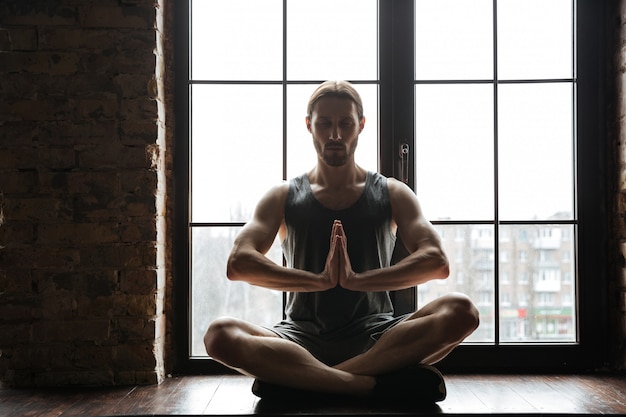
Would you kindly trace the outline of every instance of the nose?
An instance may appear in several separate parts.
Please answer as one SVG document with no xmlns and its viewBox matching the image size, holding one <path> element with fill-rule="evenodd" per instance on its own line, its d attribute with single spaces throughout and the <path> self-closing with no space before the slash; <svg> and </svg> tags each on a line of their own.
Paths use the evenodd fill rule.
<svg viewBox="0 0 626 417">
<path fill-rule="evenodd" d="M 341 135 L 337 126 L 333 126 L 329 140 L 334 141 L 338 141 L 342 140 L 342 139 Z"/>
</svg>

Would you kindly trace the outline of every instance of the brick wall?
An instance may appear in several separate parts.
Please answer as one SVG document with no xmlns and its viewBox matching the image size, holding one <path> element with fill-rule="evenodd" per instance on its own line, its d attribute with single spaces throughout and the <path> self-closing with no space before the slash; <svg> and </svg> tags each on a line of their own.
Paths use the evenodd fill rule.
<svg viewBox="0 0 626 417">
<path fill-rule="evenodd" d="M 7 385 L 38 385 L 155 383 L 163 380 L 164 370 L 166 321 L 164 316 L 168 259 L 166 252 L 166 175 L 171 163 L 166 156 L 166 139 L 169 129 L 165 121 L 163 9 L 152 0 L 3 0 L 0 5 L 0 379 Z"/>
<path fill-rule="evenodd" d="M 614 99 L 609 108 L 611 117 L 608 121 L 608 129 L 612 147 L 617 152 L 613 152 L 609 165 L 613 167 L 616 174 L 614 186 L 609 189 L 615 190 L 613 209 L 614 238 L 613 243 L 616 247 L 616 252 L 611 270 L 614 274 L 609 290 L 610 294 L 611 320 L 612 324 L 615 329 L 612 354 L 615 359 L 614 367 L 622 370 L 626 369 L 626 226 L 626 0 L 617 0 L 610 2 L 615 4 L 615 15 L 608 17 L 607 27 L 612 31 L 611 42 L 615 47 L 612 56 L 614 64 L 610 76 L 609 88 L 615 90 Z"/>
</svg>

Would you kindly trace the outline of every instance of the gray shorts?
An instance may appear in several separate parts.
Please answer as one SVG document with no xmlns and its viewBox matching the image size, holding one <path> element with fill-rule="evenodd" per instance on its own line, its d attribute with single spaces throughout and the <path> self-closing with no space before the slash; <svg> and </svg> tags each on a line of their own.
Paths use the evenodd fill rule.
<svg viewBox="0 0 626 417">
<path fill-rule="evenodd" d="M 347 327 L 328 333 L 319 335 L 305 329 L 306 325 L 297 322 L 283 321 L 269 329 L 283 339 L 292 341 L 303 347 L 319 360 L 327 365 L 333 366 L 369 350 L 384 333 L 394 326 L 407 318 L 410 314 L 396 317 L 389 315 L 374 316 L 365 322 L 361 322 L 353 326 Z"/>
</svg>

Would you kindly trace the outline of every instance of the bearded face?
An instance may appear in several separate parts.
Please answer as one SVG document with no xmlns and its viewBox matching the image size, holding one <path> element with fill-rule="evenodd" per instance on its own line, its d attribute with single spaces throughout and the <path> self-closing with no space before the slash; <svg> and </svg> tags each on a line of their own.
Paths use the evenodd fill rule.
<svg viewBox="0 0 626 417">
<path fill-rule="evenodd" d="M 354 160 L 354 155 L 358 142 L 358 137 L 364 126 L 364 119 L 359 120 L 355 103 L 348 98 L 336 97 L 322 97 L 315 105 L 310 119 L 307 119 L 307 128 L 311 132 L 314 144 L 319 160 L 332 167 L 342 166 L 349 162 Z"/>
</svg>

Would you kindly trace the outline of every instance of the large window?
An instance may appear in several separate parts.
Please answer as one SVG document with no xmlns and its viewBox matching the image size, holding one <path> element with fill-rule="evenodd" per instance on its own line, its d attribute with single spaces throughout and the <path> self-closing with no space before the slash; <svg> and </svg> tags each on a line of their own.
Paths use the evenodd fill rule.
<svg viewBox="0 0 626 417">
<path fill-rule="evenodd" d="M 425 302 L 452 290 L 464 291 L 474 300 L 481 312 L 481 326 L 469 340 L 494 343 L 557 342 L 578 342 L 575 280 L 564 278 L 575 276 L 575 245 L 577 219 L 575 213 L 575 115 L 576 87 L 574 58 L 574 3 L 570 0 L 443 1 L 415 0 L 415 147 L 416 191 L 427 210 L 427 217 L 436 224 L 452 262 L 450 280 L 426 283 L 418 289 L 419 300 Z"/>
<path fill-rule="evenodd" d="M 467 293 L 481 309 L 481 326 L 447 361 L 449 366 L 522 364 L 519 352 L 540 354 L 539 367 L 569 367 L 580 352 L 597 351 L 599 331 L 587 323 L 601 316 L 598 281 L 589 271 L 603 272 L 598 247 L 604 236 L 596 230 L 599 207 L 591 202 L 603 192 L 593 185 L 601 176 L 594 164 L 603 151 L 593 139 L 601 113 L 588 111 L 598 94 L 598 74 L 586 64 L 596 50 L 587 46 L 597 40 L 592 23 L 597 6 L 571 0 L 330 0 L 311 2 L 296 0 L 192 0 L 180 6 L 180 22 L 189 35 L 180 38 L 177 77 L 177 181 L 178 189 L 177 218 L 179 247 L 176 254 L 182 362 L 208 364 L 201 337 L 211 320 L 228 314 L 267 326 L 282 318 L 283 294 L 226 280 L 225 262 L 234 238 L 251 215 L 257 200 L 270 186 L 311 169 L 315 163 L 315 153 L 304 122 L 308 97 L 319 82 L 328 79 L 349 79 L 363 95 L 367 123 L 358 145 L 357 164 L 401 179 L 414 188 L 427 215 L 440 233 L 451 261 L 450 279 L 425 284 L 396 298 L 398 310 L 408 311 L 452 290 Z M 281 264 L 280 242 L 276 241 L 268 256 Z"/>
</svg>

